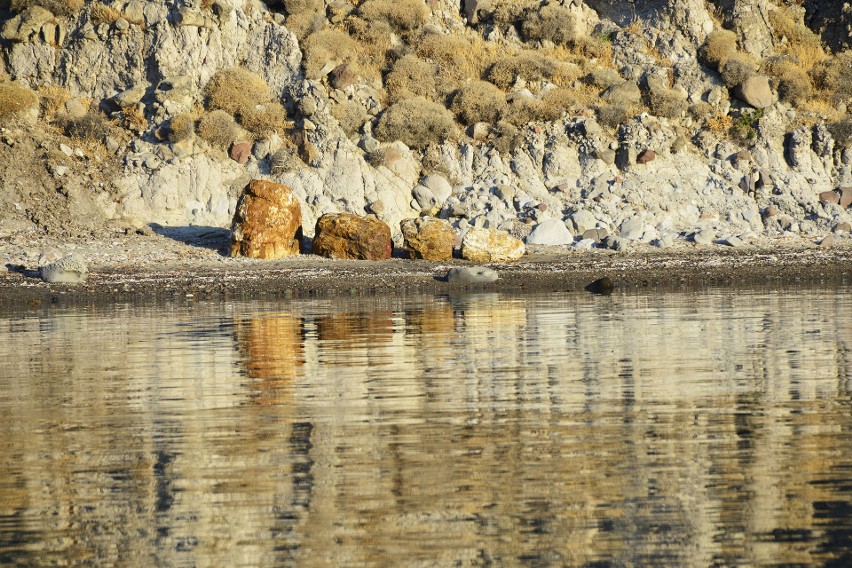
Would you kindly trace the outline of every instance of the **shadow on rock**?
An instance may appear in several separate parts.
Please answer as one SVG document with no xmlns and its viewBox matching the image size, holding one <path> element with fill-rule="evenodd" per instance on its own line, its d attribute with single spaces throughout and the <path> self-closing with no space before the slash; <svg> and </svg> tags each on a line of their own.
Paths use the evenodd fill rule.
<svg viewBox="0 0 852 568">
<path fill-rule="evenodd" d="M 40 279 L 41 277 L 39 269 L 29 269 L 22 265 L 6 264 L 5 266 L 8 271 L 18 273 L 26 277 Z"/>
<path fill-rule="evenodd" d="M 154 223 L 149 225 L 156 234 L 163 236 L 190 246 L 215 250 L 223 256 L 228 256 L 230 251 L 231 235 L 231 231 L 225 228 L 204 226 L 164 226 Z"/>
</svg>

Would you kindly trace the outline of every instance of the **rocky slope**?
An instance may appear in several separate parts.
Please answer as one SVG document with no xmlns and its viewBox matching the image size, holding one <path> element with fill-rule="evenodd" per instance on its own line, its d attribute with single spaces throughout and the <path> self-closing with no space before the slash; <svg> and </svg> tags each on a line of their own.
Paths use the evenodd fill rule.
<svg viewBox="0 0 852 568">
<path fill-rule="evenodd" d="M 769 0 L 569 0 L 547 3 L 513 0 L 432 1 L 256 0 L 145 1 L 15 0 L 0 2 L 0 237 L 35 231 L 69 237 L 166 225 L 228 227 L 240 192 L 250 179 L 266 179 L 290 185 L 301 204 L 308 236 L 322 213 L 344 211 L 376 216 L 388 222 L 399 242 L 399 221 L 428 213 L 448 219 L 460 234 L 472 226 L 501 228 L 523 238 L 546 220 L 562 220 L 569 231 L 540 231 L 534 242 L 592 247 L 607 234 L 620 236 L 615 246 L 649 243 L 664 247 L 683 241 L 739 243 L 774 235 L 851 237 L 852 223 L 852 53 L 849 49 L 849 9 L 823 10 L 825 2 L 806 2 L 803 8 Z"/>
</svg>

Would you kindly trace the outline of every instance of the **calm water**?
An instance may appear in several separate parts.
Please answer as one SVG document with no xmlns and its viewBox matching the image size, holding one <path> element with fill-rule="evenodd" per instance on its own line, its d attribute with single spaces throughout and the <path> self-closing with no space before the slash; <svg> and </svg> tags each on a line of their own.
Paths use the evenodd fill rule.
<svg viewBox="0 0 852 568">
<path fill-rule="evenodd" d="M 852 290 L 809 289 L 638 294 L 432 297 L 331 301 L 33 311 L 0 315 L 0 563 L 29 565 L 216 566 L 331 565 L 340 566 L 624 566 L 851 565 L 852 551 Z"/>
</svg>

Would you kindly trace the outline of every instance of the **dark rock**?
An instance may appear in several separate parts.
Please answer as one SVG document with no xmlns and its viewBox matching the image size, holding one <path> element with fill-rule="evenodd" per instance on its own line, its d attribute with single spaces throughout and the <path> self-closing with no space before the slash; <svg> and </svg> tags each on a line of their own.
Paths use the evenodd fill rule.
<svg viewBox="0 0 852 568">
<path fill-rule="evenodd" d="M 317 220 L 313 245 L 314 254 L 336 259 L 381 260 L 391 258 L 392 246 L 390 229 L 387 224 L 377 219 L 369 219 L 346 213 L 324 214 Z"/>
<path fill-rule="evenodd" d="M 637 163 L 641 164 L 645 164 L 652 161 L 656 158 L 656 153 L 651 150 L 647 149 L 640 153 L 636 160 Z"/>
<path fill-rule="evenodd" d="M 242 165 L 245 165 L 251 155 L 252 149 L 252 144 L 248 142 L 237 142 L 231 146 L 229 154 L 231 159 Z"/>
<path fill-rule="evenodd" d="M 585 290 L 586 290 L 594 294 L 605 295 L 611 295 L 615 286 L 612 280 L 608 277 L 603 277 L 592 282 L 585 286 Z"/>
</svg>

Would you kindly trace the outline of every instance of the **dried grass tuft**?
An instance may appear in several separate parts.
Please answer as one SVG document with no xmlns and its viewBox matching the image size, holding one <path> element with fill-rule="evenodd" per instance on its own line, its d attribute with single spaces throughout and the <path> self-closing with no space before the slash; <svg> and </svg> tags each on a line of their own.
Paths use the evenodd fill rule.
<svg viewBox="0 0 852 568">
<path fill-rule="evenodd" d="M 39 104 L 39 99 L 37 94 L 27 87 L 18 83 L 13 82 L 0 84 L 0 117 L 6 117 L 30 110 Z"/>
<path fill-rule="evenodd" d="M 416 97 L 401 101 L 389 107 L 380 117 L 374 131 L 375 136 L 380 140 L 388 142 L 399 140 L 412 148 L 421 149 L 432 143 L 439 143 L 455 135 L 456 129 L 452 114 L 443 106 L 421 97 Z"/>
</svg>

